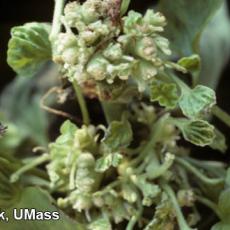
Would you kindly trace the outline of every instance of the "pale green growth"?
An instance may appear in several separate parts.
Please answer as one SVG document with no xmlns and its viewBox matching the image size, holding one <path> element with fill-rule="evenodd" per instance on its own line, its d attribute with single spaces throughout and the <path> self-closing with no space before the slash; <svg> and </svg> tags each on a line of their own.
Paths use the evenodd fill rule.
<svg viewBox="0 0 230 230">
<path fill-rule="evenodd" d="M 91 126 L 88 127 L 84 126 L 80 129 L 79 129 L 73 124 L 69 121 L 66 121 L 61 128 L 61 134 L 54 143 L 50 144 L 50 150 L 51 162 L 47 166 L 48 173 L 50 177 L 51 181 L 51 187 L 61 191 L 68 191 L 69 189 L 73 189 L 78 188 L 79 181 L 77 178 L 82 176 L 82 173 L 90 177 L 85 177 L 85 185 L 79 187 L 84 188 L 88 191 L 91 190 L 87 187 L 93 186 L 94 180 L 90 175 L 90 169 L 85 169 L 89 166 L 93 171 L 95 162 L 93 155 L 87 151 L 91 151 L 93 154 L 97 152 L 96 135 L 95 127 Z M 82 170 L 80 169 L 86 167 Z M 95 174 L 97 178 L 97 174 L 95 173 Z M 93 174 L 94 177 L 94 171 Z"/>
<path fill-rule="evenodd" d="M 106 80 L 110 85 L 118 78 L 123 81 L 127 81 L 129 78 L 133 78 L 137 83 L 139 91 L 144 91 L 145 82 L 149 81 L 167 66 L 170 68 L 179 68 L 179 65 L 171 65 L 167 60 L 166 56 L 171 55 L 171 51 L 169 47 L 169 41 L 165 38 L 158 34 L 163 32 L 166 25 L 166 19 L 160 12 L 155 13 L 153 10 L 148 10 L 144 16 L 131 10 L 126 17 L 121 18 L 120 26 L 117 26 L 108 12 L 111 7 L 110 1 L 101 1 L 89 0 L 84 3 L 73 2 L 66 5 L 62 22 L 67 32 L 60 33 L 55 43 L 56 50 L 53 57 L 54 61 L 61 64 L 63 73 L 72 81 L 74 79 L 81 83 L 91 79 L 98 81 Z M 73 32 L 73 28 L 77 30 L 77 33 Z"/>
</svg>

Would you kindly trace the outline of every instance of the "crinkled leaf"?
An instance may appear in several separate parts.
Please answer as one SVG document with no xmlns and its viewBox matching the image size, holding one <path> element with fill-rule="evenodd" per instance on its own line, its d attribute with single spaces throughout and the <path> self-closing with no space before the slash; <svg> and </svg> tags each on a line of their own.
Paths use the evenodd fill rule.
<svg viewBox="0 0 230 230">
<path fill-rule="evenodd" d="M 18 75 L 28 77 L 33 76 L 41 67 L 46 61 L 51 59 L 51 45 L 49 41 L 49 37 L 50 25 L 43 23 L 38 23 L 32 22 L 34 23 L 27 23 L 23 25 L 12 28 L 11 33 L 11 38 L 8 45 L 7 60 L 8 63 L 11 67 Z"/>
<path fill-rule="evenodd" d="M 220 8 L 202 34 L 201 38 L 200 53 L 202 61 L 202 68 L 200 78 L 200 83 L 209 87 L 215 89 L 218 83 L 222 71 L 224 67 L 228 62 L 230 54 L 230 21 L 229 19 L 227 3 Z"/>
<path fill-rule="evenodd" d="M 67 133 L 73 136 L 74 136 L 74 135 L 77 130 L 77 126 L 70 121 L 68 120 L 66 120 L 62 125 L 60 128 L 61 135 L 62 134 L 67 134 Z"/>
<path fill-rule="evenodd" d="M 32 229 L 41 230 L 65 229 L 72 230 L 84 230 L 80 223 L 75 222 L 65 215 L 62 211 L 57 209 L 52 203 L 51 199 L 47 193 L 37 188 L 32 187 L 28 187 L 22 191 L 20 199 L 9 209 L 5 210 L 7 215 L 9 218 L 9 222 L 5 222 L 1 221 L 0 226 L 1 229 L 10 230 L 17 229 L 34 230 Z M 54 212 L 60 212 L 60 219 L 58 220 L 41 221 L 37 220 L 32 221 L 24 220 L 19 221 L 15 220 L 12 216 L 13 210 L 15 207 L 18 211 L 21 208 L 27 208 L 32 209 L 33 207 L 36 211 L 40 211 L 45 212 L 45 211 Z"/>
<path fill-rule="evenodd" d="M 131 0 L 122 0 L 121 6 L 120 13 L 121 16 L 125 14 L 127 11 L 130 4 Z"/>
<path fill-rule="evenodd" d="M 103 172 L 110 168 L 111 166 L 116 167 L 119 165 L 122 159 L 123 158 L 121 154 L 117 153 L 113 153 L 109 154 L 103 157 L 99 158 L 96 162 L 95 170 L 98 172 Z"/>
<path fill-rule="evenodd" d="M 187 56 L 192 54 L 196 45 L 199 44 L 199 38 L 200 34 L 210 19 L 220 6 L 223 0 L 195 0 L 191 1 L 183 0 L 160 0 L 159 7 L 159 11 L 163 13 L 167 19 L 168 24 L 166 28 L 166 33 L 167 38 L 171 41 L 171 47 L 179 54 L 183 56 Z"/>
<path fill-rule="evenodd" d="M 113 151 L 115 151 L 119 149 L 119 148 L 126 147 L 129 145 L 132 140 L 133 136 L 132 129 L 130 124 L 127 119 L 122 119 L 122 121 L 114 121 L 110 123 L 108 130 L 103 141 L 106 145 L 109 148 Z"/>
<path fill-rule="evenodd" d="M 159 186 L 151 183 L 146 180 L 145 178 L 141 177 L 137 177 L 137 181 L 136 179 L 135 183 L 139 188 L 142 192 L 143 196 L 143 200 L 142 201 L 143 205 L 147 206 L 151 206 L 155 198 L 159 195 L 160 191 L 160 190 Z"/>
<path fill-rule="evenodd" d="M 182 96 L 179 102 L 180 107 L 184 115 L 192 119 L 200 117 L 200 116 L 214 105 L 216 104 L 216 99 L 215 92 L 211 89 L 205 86 L 199 85 L 194 88 L 195 89 L 184 91 L 186 92 L 182 92 Z"/>
<path fill-rule="evenodd" d="M 131 217 L 132 212 L 129 211 L 132 210 L 133 206 L 132 206 L 128 203 L 126 201 L 125 203 L 123 199 L 116 199 L 116 201 L 112 206 L 112 215 L 115 223 L 119 223 L 123 221 L 124 220 L 129 220 Z"/>
<path fill-rule="evenodd" d="M 160 105 L 170 109 L 174 108 L 177 104 L 179 98 L 177 92 L 177 88 L 176 84 L 172 83 L 167 83 L 160 81 L 155 80 L 155 81 L 152 82 L 151 87 L 151 101 L 158 101 Z"/>
<path fill-rule="evenodd" d="M 185 140 L 186 140 L 194 144 L 199 146 L 203 146 L 210 145 L 213 141 L 215 137 L 214 126 L 213 126 L 206 121 L 202 120 L 195 120 L 178 119 L 175 123 L 176 125 L 181 131 Z"/>
<path fill-rule="evenodd" d="M 218 150 L 223 153 L 225 153 L 227 149 L 226 139 L 223 133 L 219 131 L 219 130 L 215 128 L 214 133 L 215 131 L 215 137 L 213 141 L 210 145 L 210 147 L 216 150 Z"/>
<path fill-rule="evenodd" d="M 178 62 L 179 65 L 183 67 L 191 73 L 193 77 L 193 82 L 196 83 L 197 83 L 198 78 L 200 73 L 201 65 L 201 61 L 199 55 L 195 54 L 192 55 L 188 57 L 185 57 L 181 58 Z"/>
<path fill-rule="evenodd" d="M 138 192 L 136 187 L 134 187 L 136 186 L 130 183 L 123 183 L 122 186 L 122 194 L 123 198 L 129 202 L 129 203 L 133 203 L 137 201 L 138 196 Z"/>
<path fill-rule="evenodd" d="M 154 217 L 144 229 L 145 230 L 154 230 L 171 229 L 175 229 L 175 210 L 173 209 L 171 201 L 170 201 L 166 195 L 163 192 L 161 200 L 157 205 L 155 209 Z"/>
<path fill-rule="evenodd" d="M 195 54 L 193 55 L 192 55 L 188 57 L 184 57 L 179 60 L 178 63 L 180 65 L 189 71 L 194 72 L 194 71 L 198 71 L 200 70 L 200 66 L 201 62 L 199 55 Z"/>
<path fill-rule="evenodd" d="M 112 230 L 112 227 L 110 222 L 108 218 L 104 217 L 100 217 L 102 218 L 99 218 L 91 223 L 88 228 L 90 230 Z"/>
</svg>

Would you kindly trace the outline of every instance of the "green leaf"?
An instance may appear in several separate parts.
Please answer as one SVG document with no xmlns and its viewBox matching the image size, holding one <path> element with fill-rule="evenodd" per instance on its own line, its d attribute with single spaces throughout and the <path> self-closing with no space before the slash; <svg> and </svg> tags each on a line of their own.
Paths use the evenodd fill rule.
<svg viewBox="0 0 230 230">
<path fill-rule="evenodd" d="M 194 144 L 199 146 L 203 146 L 210 145 L 213 141 L 215 137 L 214 128 L 214 126 L 210 125 L 207 121 L 201 120 L 194 120 L 180 119 L 176 119 L 178 120 L 173 120 L 175 121 L 175 125 L 180 129 L 185 139 L 186 140 Z"/>
<path fill-rule="evenodd" d="M 18 200 L 21 194 L 21 187 L 19 183 L 15 183 L 13 185 L 10 181 L 10 175 L 17 169 L 20 164 L 19 162 L 15 162 L 15 159 L 8 159 L 4 157 L 5 153 L 2 153 L 0 159 L 0 204 L 1 208 L 7 208 L 14 204 L 14 202 Z M 7 153 L 6 152 L 6 157 L 8 157 Z"/>
<path fill-rule="evenodd" d="M 220 222 L 216 224 L 210 229 L 213 230 L 229 230 L 230 228 L 230 224 L 222 222 Z"/>
<path fill-rule="evenodd" d="M 228 148 L 226 143 L 226 139 L 223 133 L 222 133 L 217 129 L 215 127 L 214 133 L 215 131 L 215 137 L 213 141 L 210 145 L 210 147 L 216 150 L 218 150 L 223 153 L 225 153 L 227 149 Z"/>
<path fill-rule="evenodd" d="M 131 183 L 122 183 L 122 197 L 130 203 L 133 203 L 137 201 L 138 197 L 138 191 L 136 187 L 136 186 Z"/>
<path fill-rule="evenodd" d="M 224 0 L 195 0 L 191 1 L 183 0 L 160 0 L 159 7 L 159 11 L 163 13 L 167 19 L 168 24 L 165 33 L 167 38 L 171 41 L 171 45 L 172 49 L 182 56 L 187 56 L 192 54 L 199 44 L 199 37 L 202 31 L 211 18 L 218 9 L 223 1 Z"/>
<path fill-rule="evenodd" d="M 139 176 L 139 178 L 138 176 L 134 182 L 142 192 L 143 196 L 142 204 L 145 206 L 150 206 L 152 205 L 154 200 L 159 194 L 161 190 L 160 190 L 159 186 L 151 183 L 146 180 L 146 178 Z"/>
<path fill-rule="evenodd" d="M 200 83 L 209 87 L 215 89 L 217 85 L 223 69 L 228 62 L 230 54 L 230 22 L 228 12 L 227 1 L 221 8 L 220 8 L 202 34 L 201 39 L 200 50 L 200 54 L 202 61 L 202 68 L 200 78 Z"/>
<path fill-rule="evenodd" d="M 183 67 L 191 73 L 193 77 L 193 83 L 195 84 L 197 83 L 201 68 L 201 61 L 199 55 L 195 54 L 192 55 L 188 57 L 185 57 L 181 58 L 178 62 L 179 65 Z"/>
<path fill-rule="evenodd" d="M 211 109 L 212 106 L 216 104 L 216 99 L 215 92 L 211 89 L 205 86 L 199 85 L 194 88 L 195 89 L 190 90 L 182 91 L 182 96 L 179 102 L 179 105 L 182 110 L 183 114 L 188 117 L 193 119 L 195 118 L 199 118 L 206 110 Z"/>
<path fill-rule="evenodd" d="M 193 55 L 192 55 L 188 57 L 184 57 L 179 60 L 178 63 L 180 65 L 189 71 L 194 72 L 194 71 L 198 71 L 200 70 L 200 66 L 201 62 L 199 55 L 195 54 Z"/>
<path fill-rule="evenodd" d="M 153 218 L 144 229 L 145 230 L 155 230 L 170 229 L 174 229 L 176 228 L 175 217 L 174 213 L 175 211 L 172 206 L 172 202 L 170 201 L 165 193 L 162 193 L 161 201 L 157 203 L 157 205 L 155 209 L 154 217 Z"/>
<path fill-rule="evenodd" d="M 21 135 L 20 129 L 17 126 L 10 122 L 6 121 L 5 120 L 1 118 L 1 122 L 7 127 L 7 131 L 0 139 L 0 145 L 1 147 L 0 152 L 2 153 L 13 154 L 23 141 L 25 136 Z"/>
<path fill-rule="evenodd" d="M 77 127 L 77 126 L 70 121 L 68 120 L 67 120 L 61 125 L 60 130 L 61 134 L 67 134 L 67 133 L 73 136 L 74 136 L 74 135 L 78 128 Z"/>
<path fill-rule="evenodd" d="M 116 167 L 120 164 L 122 159 L 123 159 L 123 156 L 121 154 L 117 153 L 111 153 L 106 156 L 99 158 L 96 162 L 95 170 L 98 172 L 103 172 L 110 168 L 111 166 Z"/>
<path fill-rule="evenodd" d="M 152 82 L 151 87 L 151 101 L 158 101 L 160 105 L 170 109 L 174 109 L 177 104 L 179 98 L 177 92 L 177 88 L 176 84 L 172 83 L 167 83 L 160 81 L 156 80 Z"/>
<path fill-rule="evenodd" d="M 42 229 L 51 230 L 55 229 L 82 230 L 86 229 L 82 227 L 81 224 L 74 221 L 67 217 L 62 211 L 57 209 L 52 203 L 52 201 L 47 193 L 37 188 L 32 187 L 28 187 L 22 191 L 20 200 L 17 202 L 10 208 L 6 210 L 6 214 L 9 218 L 9 222 L 0 222 L 0 229 L 11 230 L 17 229 L 34 230 L 44 230 Z M 47 221 L 35 220 L 34 221 L 22 220 L 18 221 L 14 219 L 12 215 L 13 209 L 17 209 L 19 212 L 19 209 L 26 209 L 24 208 L 32 209 L 36 209 L 36 211 L 44 212 L 46 211 L 53 212 L 57 212 L 60 214 L 60 218 L 57 220 L 51 220 Z"/>
<path fill-rule="evenodd" d="M 7 58 L 8 63 L 11 67 L 18 75 L 28 77 L 32 76 L 38 72 L 41 67 L 46 61 L 51 59 L 51 45 L 49 41 L 49 37 L 50 25 L 43 23 L 38 23 L 32 22 L 34 23 L 27 23 L 22 26 L 18 26 L 11 29 L 11 38 L 8 45 Z"/>
<path fill-rule="evenodd" d="M 229 220 L 230 212 L 230 198 L 229 200 L 230 194 L 230 190 L 229 188 L 225 190 L 221 193 L 221 194 L 219 198 L 218 207 L 221 217 L 221 220 L 225 221 L 225 222 L 230 224 L 230 218 Z"/>
<path fill-rule="evenodd" d="M 123 16 L 127 11 L 129 7 L 131 0 L 122 0 L 120 11 L 120 15 Z"/>
<path fill-rule="evenodd" d="M 133 134 L 132 129 L 130 124 L 127 120 L 123 118 L 122 121 L 114 121 L 110 123 L 108 130 L 103 141 L 104 144 L 113 151 L 119 150 L 119 148 L 124 148 L 128 146 L 132 140 L 133 136 Z"/>
<path fill-rule="evenodd" d="M 230 212 L 230 198 L 229 200 L 230 194 L 230 188 L 225 189 L 227 190 L 222 191 L 222 192 L 220 195 L 218 205 L 218 210 L 220 214 L 220 216 L 221 222 L 218 223 L 211 228 L 211 230 L 226 230 L 230 229 L 230 218 L 229 220 Z M 227 175 L 228 179 L 227 178 L 226 184 L 229 185 L 229 168 L 228 171 Z"/>
<path fill-rule="evenodd" d="M 88 228 L 90 230 L 112 230 L 112 227 L 110 222 L 108 218 L 106 217 L 103 217 L 99 218 L 91 223 Z"/>
<path fill-rule="evenodd" d="M 226 173 L 225 184 L 226 187 L 230 188 L 230 168 L 228 168 Z"/>
<path fill-rule="evenodd" d="M 46 112 L 40 108 L 40 102 L 41 96 L 44 92 L 42 88 L 37 87 L 35 91 L 34 85 L 38 83 L 36 78 L 15 78 L 10 84 L 10 85 L 5 88 L 0 97 L 0 108 L 3 116 L 7 118 L 8 122 L 13 123 L 17 131 L 18 136 L 23 140 L 27 138 L 33 141 L 37 144 L 42 145 L 47 145 L 47 136 L 48 118 Z"/>
</svg>

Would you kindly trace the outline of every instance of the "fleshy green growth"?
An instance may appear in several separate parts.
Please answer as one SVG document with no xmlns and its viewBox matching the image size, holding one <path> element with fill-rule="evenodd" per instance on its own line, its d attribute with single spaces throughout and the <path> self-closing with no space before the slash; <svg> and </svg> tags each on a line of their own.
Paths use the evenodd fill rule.
<svg viewBox="0 0 230 230">
<path fill-rule="evenodd" d="M 143 82 L 149 81 L 161 71 L 168 67 L 172 66 L 167 60 L 167 56 L 171 54 L 169 46 L 169 41 L 164 37 L 159 34 L 163 32 L 166 25 L 166 19 L 162 14 L 156 13 L 152 10 L 148 10 L 144 16 L 131 10 L 126 17 L 115 19 L 120 21 L 114 22 L 109 13 L 111 5 L 110 1 L 99 1 L 91 0 L 82 4 L 75 2 L 70 3 L 66 5 L 62 22 L 66 29 L 66 33 L 60 33 L 56 42 L 56 51 L 53 57 L 54 61 L 61 64 L 63 73 L 71 80 L 76 80 L 82 83 L 91 79 L 98 81 L 106 80 L 111 85 L 116 79 L 125 80 L 132 78 L 137 82 L 140 91 L 144 91 Z M 78 33 L 74 33 L 75 29 Z"/>
</svg>

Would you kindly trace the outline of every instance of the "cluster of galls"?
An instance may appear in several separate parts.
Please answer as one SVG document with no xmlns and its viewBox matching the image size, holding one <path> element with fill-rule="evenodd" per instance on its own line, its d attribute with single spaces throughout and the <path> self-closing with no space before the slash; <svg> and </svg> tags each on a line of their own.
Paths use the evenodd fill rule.
<svg viewBox="0 0 230 230">
<path fill-rule="evenodd" d="M 91 205 L 91 193 L 96 191 L 100 185 L 101 175 L 94 170 L 96 161 L 94 155 L 98 152 L 96 129 L 94 126 L 84 126 L 80 129 L 67 120 L 61 127 L 61 134 L 54 143 L 50 144 L 50 151 L 51 161 L 47 167 L 51 182 L 51 188 L 57 191 L 63 192 L 69 195 L 65 198 L 58 199 L 58 204 L 63 207 L 71 206 L 79 211 L 88 209 Z"/>
<path fill-rule="evenodd" d="M 122 17 L 118 14 L 118 23 L 114 23 L 114 19 L 110 15 L 111 0 L 89 0 L 84 3 L 73 2 L 66 5 L 62 21 L 66 31 L 60 34 L 56 42 L 56 52 L 54 52 L 54 60 L 63 66 L 62 71 L 70 80 L 77 80 L 80 84 L 90 79 L 98 81 L 104 80 L 111 85 L 117 77 L 121 80 L 127 80 L 131 78 L 137 82 L 140 91 L 143 91 L 145 82 L 155 76 L 158 72 L 166 67 L 171 67 L 169 62 L 167 62 L 165 56 L 171 54 L 169 47 L 169 43 L 167 39 L 158 34 L 164 30 L 166 23 L 165 17 L 161 13 L 156 13 L 152 10 L 148 10 L 144 16 L 134 11 L 129 11 L 128 16 Z"/>
</svg>

